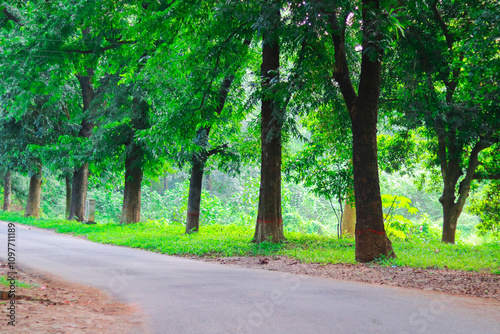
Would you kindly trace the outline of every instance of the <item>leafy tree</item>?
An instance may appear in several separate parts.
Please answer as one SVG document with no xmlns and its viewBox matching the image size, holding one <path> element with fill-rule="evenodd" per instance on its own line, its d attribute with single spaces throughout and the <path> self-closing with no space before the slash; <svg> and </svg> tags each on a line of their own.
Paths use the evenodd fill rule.
<svg viewBox="0 0 500 334">
<path fill-rule="evenodd" d="M 262 52 L 261 75 L 262 79 L 261 84 L 263 93 L 261 107 L 261 173 L 258 212 L 254 237 L 253 241 L 259 243 L 266 241 L 276 242 L 282 242 L 284 239 L 281 202 L 281 143 L 283 115 L 284 110 L 276 95 L 276 88 L 279 81 L 280 57 L 280 42 L 279 29 L 281 14 L 280 2 L 276 1 L 268 1 L 262 4 L 262 21 L 266 23 L 262 35 L 263 41 Z"/>
<path fill-rule="evenodd" d="M 41 1 L 35 1 L 26 3 L 15 2 L 5 7 L 4 12 L 7 17 L 14 17 L 13 21 L 23 28 L 17 30 L 15 35 L 10 36 L 12 41 L 24 41 L 15 47 L 10 55 L 20 63 L 23 57 L 23 66 L 28 73 L 38 72 L 42 69 L 51 69 L 52 73 L 50 80 L 54 86 L 57 82 L 66 81 L 70 75 L 77 80 L 80 87 L 80 102 L 82 106 L 80 112 L 74 119 L 80 123 L 80 128 L 76 135 L 82 139 L 90 138 L 94 125 L 89 119 L 89 107 L 95 96 L 95 75 L 100 60 L 106 52 L 134 42 L 122 40 L 120 33 L 124 27 L 128 27 L 131 13 L 123 8 L 118 9 L 116 4 L 111 1 L 98 2 L 88 1 L 76 3 L 67 0 L 62 3 L 56 3 Z M 88 158 L 74 169 L 70 212 L 69 218 L 83 219 L 85 201 L 88 185 Z M 37 87 L 25 80 L 26 84 L 32 88 Z"/>
<path fill-rule="evenodd" d="M 138 132 L 150 128 L 150 107 L 146 100 L 140 82 L 118 85 L 119 75 L 107 76 L 101 83 L 101 92 L 95 97 L 95 102 L 91 108 L 95 109 L 92 113 L 92 122 L 98 125 L 93 138 L 94 154 L 95 171 L 105 169 L 109 171 L 114 170 L 123 170 L 123 164 L 125 165 L 122 213 L 120 217 L 120 223 L 125 224 L 134 223 L 140 221 L 141 203 L 141 186 L 145 168 L 148 160 L 150 166 L 154 165 L 155 159 L 148 150 L 145 144 L 138 140 Z"/>
<path fill-rule="evenodd" d="M 25 212 L 25 216 L 39 216 L 42 180 L 42 161 L 41 156 L 37 149 L 38 148 L 54 140 L 61 132 L 61 124 L 60 119 L 64 116 L 57 104 L 55 105 L 51 104 L 49 96 L 32 95 L 27 110 L 19 117 L 14 117 L 16 105 L 15 102 L 7 103 L 1 112 L 0 125 L 0 138 L 5 145 L 0 153 L 0 160 L 21 171 L 30 174 L 30 184 L 27 202 Z"/>
<path fill-rule="evenodd" d="M 400 108 L 405 110 L 404 119 L 398 123 L 411 127 L 423 127 L 425 134 L 430 140 L 430 150 L 435 153 L 437 163 L 440 167 L 443 183 L 442 193 L 440 200 L 443 210 L 443 242 L 454 243 L 457 222 L 467 199 L 476 170 L 480 163 L 480 153 L 499 140 L 500 122 L 497 116 L 500 94 L 498 82 L 499 65 L 498 60 L 499 11 L 500 7 L 496 1 L 469 2 L 463 1 L 434 1 L 406 2 L 409 15 L 405 37 L 400 39 L 400 47 L 395 54 L 393 68 L 398 69 L 399 89 Z"/>
<path fill-rule="evenodd" d="M 362 38 L 361 45 L 362 49 L 361 64 L 359 75 L 359 83 L 357 91 L 352 81 L 351 72 L 347 58 L 348 42 L 355 43 L 356 41 L 346 39 L 346 32 L 350 13 L 355 13 L 354 8 L 347 5 L 345 13 L 338 12 L 336 7 L 325 8 L 330 29 L 329 34 L 333 39 L 335 59 L 334 78 L 338 85 L 343 96 L 352 122 L 354 191 L 356 207 L 356 261 L 367 262 L 382 256 L 395 256 L 384 228 L 378 171 L 377 154 L 377 121 L 381 76 L 381 59 L 385 47 L 383 39 L 388 37 L 384 29 L 387 21 L 384 17 L 391 8 L 382 8 L 380 2 L 366 0 L 361 2 L 362 26 Z"/>
<path fill-rule="evenodd" d="M 202 181 L 204 175 L 216 158 L 220 168 L 227 170 L 237 170 L 240 154 L 234 146 L 242 146 L 240 123 L 245 113 L 242 103 L 244 94 L 241 86 L 245 72 L 245 65 L 253 30 L 251 21 L 253 4 L 244 2 L 212 2 L 192 1 L 188 5 L 180 3 L 172 5 L 168 21 L 173 26 L 171 31 L 164 31 L 155 26 L 146 38 L 153 38 L 152 44 L 158 45 L 156 51 L 148 57 L 141 75 L 148 83 L 148 97 L 150 102 L 157 110 L 152 116 L 153 127 L 147 131 L 142 131 L 141 136 L 156 151 L 165 159 L 180 166 L 189 165 L 191 174 L 186 219 L 186 233 L 190 233 L 198 230 L 201 205 Z"/>
<path fill-rule="evenodd" d="M 344 130 L 350 127 L 349 119 L 345 117 L 340 113 L 330 113 L 332 109 L 341 107 L 339 99 L 334 99 L 335 103 L 321 108 L 303 118 L 302 122 L 311 134 L 300 151 L 295 154 L 289 154 L 285 165 L 287 178 L 297 183 L 303 182 L 312 192 L 327 199 L 335 213 L 339 224 L 339 234 L 354 236 L 355 219 L 347 219 L 353 212 L 349 211 L 351 207 L 354 208 L 352 189 L 353 189 L 351 155 L 352 157 L 352 140 L 350 132 Z M 333 203 L 339 203 L 338 210 Z"/>
</svg>

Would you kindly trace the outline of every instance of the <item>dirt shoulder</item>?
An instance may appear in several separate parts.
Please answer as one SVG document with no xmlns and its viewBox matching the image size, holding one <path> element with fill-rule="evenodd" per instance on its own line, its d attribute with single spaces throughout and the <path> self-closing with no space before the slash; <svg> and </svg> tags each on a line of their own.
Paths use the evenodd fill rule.
<svg viewBox="0 0 500 334">
<path fill-rule="evenodd" d="M 34 334 L 38 333 L 49 334 L 62 333 L 69 334 L 103 333 L 112 334 L 143 333 L 143 318 L 137 307 L 117 302 L 105 293 L 97 289 L 61 280 L 54 276 L 26 271 L 16 270 L 17 280 L 30 284 L 31 288 L 16 287 L 15 293 L 16 297 L 15 304 L 15 326 L 8 325 L 10 298 L 5 294 L 0 293 L 0 332 L 8 334 L 25 333 Z M 8 269 L 5 263 L 0 263 L 0 276 L 7 276 Z M 0 284 L 0 290 L 6 291 L 10 289 Z"/>
<path fill-rule="evenodd" d="M 491 298 L 500 301 L 500 275 L 444 269 L 426 269 L 406 267 L 387 267 L 374 264 L 318 264 L 302 263 L 298 260 L 282 256 L 272 257 L 228 257 L 210 258 L 190 257 L 203 261 L 252 268 L 323 277 L 333 279 L 346 280 L 383 285 L 426 290 L 483 298 Z"/>
</svg>

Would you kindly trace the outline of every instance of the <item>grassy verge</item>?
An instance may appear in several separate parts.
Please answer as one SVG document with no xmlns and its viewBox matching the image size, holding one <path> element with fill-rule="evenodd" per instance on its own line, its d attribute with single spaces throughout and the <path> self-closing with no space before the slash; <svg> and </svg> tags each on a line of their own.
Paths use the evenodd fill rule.
<svg viewBox="0 0 500 334">
<path fill-rule="evenodd" d="M 31 288 L 40 287 L 36 284 L 32 284 L 17 280 L 15 280 L 15 286 L 25 288 Z M 7 280 L 7 276 L 0 276 L 0 287 L 3 286 L 7 289 L 10 285 L 10 281 Z"/>
<path fill-rule="evenodd" d="M 285 255 L 305 262 L 324 263 L 354 263 L 354 240 L 315 235 L 295 233 L 285 233 L 288 242 L 280 245 L 268 243 L 257 245 L 250 242 L 253 235 L 253 228 L 230 225 L 207 225 L 202 227 L 200 232 L 190 235 L 184 235 L 184 225 L 168 222 L 164 220 L 143 222 L 131 225 L 121 225 L 113 223 L 90 225 L 62 220 L 25 218 L 19 214 L 0 211 L 0 220 L 11 221 L 74 235 L 84 236 L 90 240 L 97 242 L 144 249 L 160 253 L 176 255 L 219 256 L 262 256 Z M 453 245 L 436 242 L 406 241 L 394 241 L 393 246 L 398 258 L 379 262 L 379 264 L 391 266 L 407 266 L 423 268 L 444 268 L 500 274 L 500 244 L 490 243 L 480 245 L 460 244 Z"/>
</svg>

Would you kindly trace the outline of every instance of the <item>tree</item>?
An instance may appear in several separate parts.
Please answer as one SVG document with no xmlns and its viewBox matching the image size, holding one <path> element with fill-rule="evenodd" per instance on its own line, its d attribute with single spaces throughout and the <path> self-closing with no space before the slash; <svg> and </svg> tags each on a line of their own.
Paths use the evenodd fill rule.
<svg viewBox="0 0 500 334">
<path fill-rule="evenodd" d="M 420 3 L 406 2 L 409 15 L 405 37 L 400 40 L 400 51 L 395 55 L 396 67 L 403 71 L 399 76 L 400 83 L 397 87 L 401 88 L 400 104 L 406 112 L 400 124 L 415 128 L 421 127 L 426 136 L 430 139 L 430 150 L 435 154 L 443 182 L 442 194 L 439 200 L 443 209 L 443 242 L 454 243 L 458 219 L 469 195 L 473 179 L 480 162 L 480 155 L 482 151 L 499 141 L 500 122 L 497 116 L 500 96 L 498 74 L 500 70 L 498 63 L 499 5 L 497 1 L 485 1 L 472 3 L 464 1 L 437 1 L 433 0 Z"/>
<path fill-rule="evenodd" d="M 362 262 L 368 262 L 383 256 L 391 257 L 395 256 L 384 228 L 378 171 L 377 150 L 377 119 L 381 79 L 381 59 L 384 49 L 382 42 L 383 33 L 382 29 L 383 19 L 380 2 L 375 0 L 364 0 L 361 7 L 363 24 L 362 33 L 363 33 L 361 46 L 363 51 L 360 70 L 358 90 L 356 91 L 352 82 L 346 51 L 346 34 L 348 14 L 342 17 L 333 9 L 328 15 L 335 52 L 335 63 L 334 78 L 338 85 L 343 96 L 352 122 L 354 191 L 356 207 L 356 260 Z"/>
<path fill-rule="evenodd" d="M 141 207 L 141 187 L 145 168 L 154 166 L 157 159 L 152 155 L 145 143 L 139 140 L 139 132 L 150 128 L 150 107 L 146 100 L 142 81 L 119 84 L 120 75 L 108 75 L 101 80 L 100 89 L 91 108 L 93 116 L 91 121 L 98 126 L 93 136 L 94 156 L 93 154 L 94 170 L 99 173 L 103 171 L 124 171 L 124 186 L 122 208 L 120 219 L 120 224 L 128 224 L 140 221 Z"/>
<path fill-rule="evenodd" d="M 81 222 L 84 218 L 85 202 L 86 200 L 88 187 L 89 167 L 89 162 L 83 162 L 83 165 L 77 166 L 73 173 L 73 182 L 71 192 L 71 201 L 68 219 L 69 221 L 75 219 Z M 83 106 L 82 112 L 85 113 L 89 108 L 91 103 L 94 98 L 95 94 L 91 79 L 93 76 L 94 71 L 88 67 L 86 73 L 76 75 L 81 87 Z M 85 138 L 90 138 L 94 124 L 84 117 L 81 123 L 81 128 L 78 133 L 78 137 Z"/>
<path fill-rule="evenodd" d="M 28 110 L 19 117 L 15 117 L 16 101 L 12 99 L 6 103 L 1 111 L 0 126 L 0 140 L 4 143 L 4 147 L 0 152 L 0 160 L 30 176 L 30 183 L 28 196 L 25 211 L 25 216 L 39 216 L 41 195 L 42 179 L 42 158 L 38 149 L 54 140 L 61 132 L 61 123 L 60 121 L 61 113 L 59 108 L 51 103 L 50 96 L 46 95 L 26 94 L 23 98 L 29 98 Z"/>
<path fill-rule="evenodd" d="M 238 137 L 243 111 L 240 85 L 246 69 L 244 64 L 249 61 L 244 57 L 248 52 L 253 32 L 250 21 L 252 4 L 237 2 L 211 2 L 193 1 L 188 4 L 180 3 L 171 5 L 168 22 L 172 28 L 168 32 L 153 25 L 154 29 L 147 33 L 146 39 L 152 37 L 151 44 L 157 45 L 156 50 L 147 56 L 141 76 L 148 81 L 148 96 L 150 103 L 158 108 L 152 116 L 153 127 L 149 130 L 143 131 L 141 137 L 145 139 L 153 150 L 158 151 L 162 158 L 181 167 L 186 165 L 190 166 L 190 181 L 186 221 L 186 233 L 198 231 L 200 222 L 202 182 L 204 174 L 217 162 L 221 169 L 236 171 L 239 161 L 239 154 L 235 149 L 235 139 L 242 140 Z M 150 29 L 150 25 L 145 25 L 145 29 Z"/>
<path fill-rule="evenodd" d="M 280 38 L 279 33 L 280 17 L 280 5 L 278 1 L 268 1 L 262 4 L 262 19 L 266 24 L 263 34 L 261 73 L 262 100 L 261 107 L 261 173 L 257 221 L 253 241 L 259 243 L 266 241 L 277 243 L 284 241 L 283 224 L 281 206 L 281 136 L 283 117 L 283 107 L 276 95 L 276 86 L 279 81 L 280 59 Z"/>
<path fill-rule="evenodd" d="M 70 1 L 65 1 L 61 4 L 42 1 L 35 1 L 26 3 L 13 2 L 2 10 L 7 18 L 22 28 L 17 30 L 10 46 L 14 46 L 12 54 L 19 63 L 22 57 L 25 70 L 29 73 L 36 73 L 43 69 L 53 71 L 50 80 L 54 82 L 67 80 L 69 75 L 77 80 L 80 88 L 81 106 L 80 113 L 73 119 L 81 125 L 75 135 L 81 139 L 87 139 L 91 137 L 94 125 L 90 120 L 89 107 L 95 96 L 95 72 L 100 70 L 98 65 L 104 54 L 125 44 L 132 44 L 133 41 L 124 41 L 121 34 L 125 27 L 130 26 L 131 12 L 143 7 L 141 5 L 118 9 L 114 1 L 104 1 L 98 2 L 86 1 L 75 4 Z M 83 220 L 84 208 L 88 185 L 89 163 L 88 158 L 78 162 L 74 169 L 69 219 Z M 26 79 L 26 86 L 33 86 Z M 22 41 L 21 45 L 14 45 L 17 41 Z"/>
</svg>

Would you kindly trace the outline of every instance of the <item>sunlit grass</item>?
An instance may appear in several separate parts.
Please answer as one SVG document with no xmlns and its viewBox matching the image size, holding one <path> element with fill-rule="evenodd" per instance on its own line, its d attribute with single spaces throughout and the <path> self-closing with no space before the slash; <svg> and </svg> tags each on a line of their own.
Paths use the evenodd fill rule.
<svg viewBox="0 0 500 334">
<path fill-rule="evenodd" d="M 251 242 L 254 232 L 252 227 L 229 225 L 203 225 L 198 233 L 188 235 L 184 234 L 184 225 L 177 223 L 170 223 L 165 220 L 143 222 L 129 225 L 120 225 L 116 223 L 89 225 L 63 220 L 25 218 L 15 213 L 0 212 L 0 219 L 17 222 L 69 234 L 84 236 L 91 241 L 144 249 L 160 253 L 174 255 L 217 256 L 262 256 L 285 255 L 305 262 L 322 263 L 355 263 L 354 254 L 355 244 L 354 239 L 338 239 L 334 237 L 297 233 L 285 232 L 286 242 L 282 244 L 263 243 L 258 245 Z M 438 242 L 413 241 L 394 241 L 393 246 L 398 258 L 378 262 L 383 265 L 428 268 L 444 268 L 471 271 L 500 273 L 500 245 L 494 242 L 480 245 L 462 244 L 445 244 Z"/>
<path fill-rule="evenodd" d="M 32 284 L 17 280 L 15 280 L 15 286 L 25 288 L 33 288 L 38 287 L 40 286 L 36 284 Z M 9 287 L 11 283 L 7 278 L 7 276 L 0 276 L 0 285 L 2 285 L 7 288 Z"/>
</svg>

